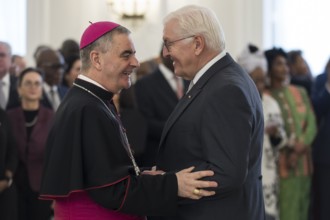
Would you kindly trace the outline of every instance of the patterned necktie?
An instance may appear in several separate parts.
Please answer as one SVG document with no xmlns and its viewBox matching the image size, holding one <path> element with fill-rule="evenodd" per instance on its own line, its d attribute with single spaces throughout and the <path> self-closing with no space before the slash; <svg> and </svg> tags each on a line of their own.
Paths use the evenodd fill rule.
<svg viewBox="0 0 330 220">
<path fill-rule="evenodd" d="M 5 109 L 6 105 L 6 102 L 4 92 L 4 82 L 0 80 L 0 108 Z"/>
</svg>

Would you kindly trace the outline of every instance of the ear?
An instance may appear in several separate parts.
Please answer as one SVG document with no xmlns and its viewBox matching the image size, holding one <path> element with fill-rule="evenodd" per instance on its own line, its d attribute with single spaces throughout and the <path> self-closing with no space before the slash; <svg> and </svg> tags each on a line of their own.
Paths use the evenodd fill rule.
<svg viewBox="0 0 330 220">
<path fill-rule="evenodd" d="M 91 66 L 92 66 L 96 69 L 100 71 L 102 68 L 102 59 L 99 52 L 94 50 L 90 52 L 90 54 Z"/>
<path fill-rule="evenodd" d="M 194 51 L 195 55 L 200 55 L 204 49 L 205 45 L 205 41 L 203 37 L 198 35 L 196 36 L 195 37 L 194 41 L 195 45 L 194 43 L 195 48 Z"/>
</svg>

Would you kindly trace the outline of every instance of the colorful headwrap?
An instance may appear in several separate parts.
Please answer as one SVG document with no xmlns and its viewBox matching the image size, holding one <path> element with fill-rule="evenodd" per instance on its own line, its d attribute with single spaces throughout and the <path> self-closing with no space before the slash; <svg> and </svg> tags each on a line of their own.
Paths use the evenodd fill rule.
<svg viewBox="0 0 330 220">
<path fill-rule="evenodd" d="M 265 75 L 267 71 L 267 61 L 265 57 L 263 52 L 259 50 L 256 46 L 249 44 L 243 51 L 241 54 L 238 58 L 238 64 L 240 64 L 245 71 L 250 74 L 253 71 L 258 67 L 259 67 L 264 71 Z"/>
</svg>

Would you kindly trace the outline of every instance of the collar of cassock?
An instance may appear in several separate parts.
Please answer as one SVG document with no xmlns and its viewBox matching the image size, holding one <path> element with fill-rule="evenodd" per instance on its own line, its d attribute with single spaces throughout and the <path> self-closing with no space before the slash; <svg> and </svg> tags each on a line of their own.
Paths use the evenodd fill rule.
<svg viewBox="0 0 330 220">
<path fill-rule="evenodd" d="M 76 80 L 75 78 L 75 83 L 83 87 L 92 92 L 100 98 L 105 101 L 111 101 L 114 95 L 112 92 L 105 90 L 102 88 L 98 87 L 98 86 L 84 80 L 77 78 Z"/>
</svg>

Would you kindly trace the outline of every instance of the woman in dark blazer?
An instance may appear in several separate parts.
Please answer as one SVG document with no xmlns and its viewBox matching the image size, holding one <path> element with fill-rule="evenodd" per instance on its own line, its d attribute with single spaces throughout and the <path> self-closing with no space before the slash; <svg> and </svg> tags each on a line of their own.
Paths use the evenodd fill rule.
<svg viewBox="0 0 330 220">
<path fill-rule="evenodd" d="M 15 146 L 15 141 L 13 136 L 11 130 L 7 115 L 6 115 L 5 111 L 0 108 L 0 219 L 5 220 L 17 220 L 16 197 L 16 189 L 13 183 L 12 178 L 16 168 L 17 164 L 17 154 Z"/>
<path fill-rule="evenodd" d="M 48 219 L 51 215 L 51 204 L 47 201 L 38 200 L 38 197 L 43 167 L 45 143 L 52 118 L 54 114 L 52 110 L 42 106 L 40 100 L 42 96 L 42 82 L 43 84 L 42 73 L 39 69 L 27 68 L 20 75 L 18 81 L 18 90 L 21 100 L 21 105 L 8 111 L 8 115 L 10 119 L 13 130 L 14 136 L 17 142 L 17 146 L 19 158 L 19 165 L 14 179 L 16 180 L 18 192 L 18 197 L 19 219 L 28 219 L 41 220 Z"/>
</svg>

